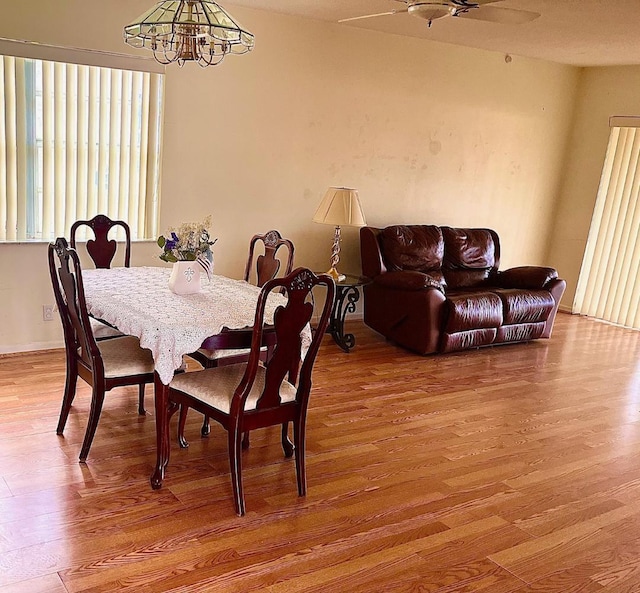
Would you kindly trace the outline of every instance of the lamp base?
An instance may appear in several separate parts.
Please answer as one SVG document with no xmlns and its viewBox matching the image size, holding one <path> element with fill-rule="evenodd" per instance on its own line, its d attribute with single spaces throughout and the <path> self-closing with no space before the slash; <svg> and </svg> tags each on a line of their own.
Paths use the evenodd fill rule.
<svg viewBox="0 0 640 593">
<path fill-rule="evenodd" d="M 337 269 L 335 267 L 331 267 L 326 273 L 327 274 L 333 278 L 335 282 L 339 282 L 345 280 L 346 276 L 343 274 L 339 273 Z"/>
</svg>

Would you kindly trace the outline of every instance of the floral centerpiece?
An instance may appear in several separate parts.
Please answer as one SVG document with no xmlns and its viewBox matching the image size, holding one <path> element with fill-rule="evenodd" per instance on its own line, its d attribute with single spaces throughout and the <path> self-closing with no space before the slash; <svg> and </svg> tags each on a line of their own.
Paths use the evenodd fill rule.
<svg viewBox="0 0 640 593">
<path fill-rule="evenodd" d="M 213 255 L 211 247 L 218 239 L 211 239 L 209 229 L 211 222 L 211 216 L 207 216 L 202 223 L 183 223 L 176 229 L 169 229 L 171 237 L 160 236 L 157 241 L 159 247 L 163 250 L 159 257 L 164 261 L 172 263 L 180 261 L 196 261 L 210 277 L 213 266 Z"/>
</svg>

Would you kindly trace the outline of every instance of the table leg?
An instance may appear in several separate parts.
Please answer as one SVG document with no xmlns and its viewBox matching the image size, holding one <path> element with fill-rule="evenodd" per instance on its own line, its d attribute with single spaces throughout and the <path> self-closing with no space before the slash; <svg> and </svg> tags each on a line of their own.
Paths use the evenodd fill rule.
<svg viewBox="0 0 640 593">
<path fill-rule="evenodd" d="M 154 379 L 155 403 L 156 438 L 157 454 L 157 460 L 155 469 L 150 480 L 153 489 L 159 489 L 162 485 L 166 468 L 169 462 L 170 450 L 169 419 L 170 418 L 168 393 L 169 389 L 168 385 L 163 384 L 156 371 Z"/>
<path fill-rule="evenodd" d="M 348 353 L 355 345 L 355 336 L 352 334 L 344 334 L 344 321 L 347 313 L 353 313 L 356 309 L 356 304 L 360 297 L 359 289 L 355 286 L 344 286 L 336 285 L 336 297 L 332 308 L 329 326 L 329 331 L 337 345 Z"/>
</svg>

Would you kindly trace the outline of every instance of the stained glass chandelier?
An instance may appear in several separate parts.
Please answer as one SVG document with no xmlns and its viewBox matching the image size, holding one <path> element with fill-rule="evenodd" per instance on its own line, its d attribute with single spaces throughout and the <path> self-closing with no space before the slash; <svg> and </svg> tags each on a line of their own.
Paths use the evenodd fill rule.
<svg viewBox="0 0 640 593">
<path fill-rule="evenodd" d="M 150 49 L 158 62 L 165 65 L 176 62 L 181 66 L 188 62 L 195 62 L 203 67 L 219 64 L 227 54 L 244 54 L 254 48 L 254 36 L 243 28 L 216 2 L 208 0 L 163 0 L 124 28 L 125 42 L 133 47 Z"/>
</svg>

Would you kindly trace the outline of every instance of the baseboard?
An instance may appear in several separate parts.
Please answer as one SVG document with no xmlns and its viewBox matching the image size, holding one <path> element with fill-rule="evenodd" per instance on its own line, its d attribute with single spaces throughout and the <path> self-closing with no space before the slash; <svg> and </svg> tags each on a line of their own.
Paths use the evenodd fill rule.
<svg viewBox="0 0 640 593">
<path fill-rule="evenodd" d="M 560 305 L 558 309 L 559 311 L 563 313 L 567 313 L 572 314 L 572 309 L 570 306 L 566 306 Z"/>
<path fill-rule="evenodd" d="M 0 346 L 0 356 L 2 357 L 22 353 L 33 353 L 33 352 L 50 350 L 64 348 L 64 342 L 60 340 L 49 342 L 38 342 L 27 344 L 8 346 Z"/>
</svg>

